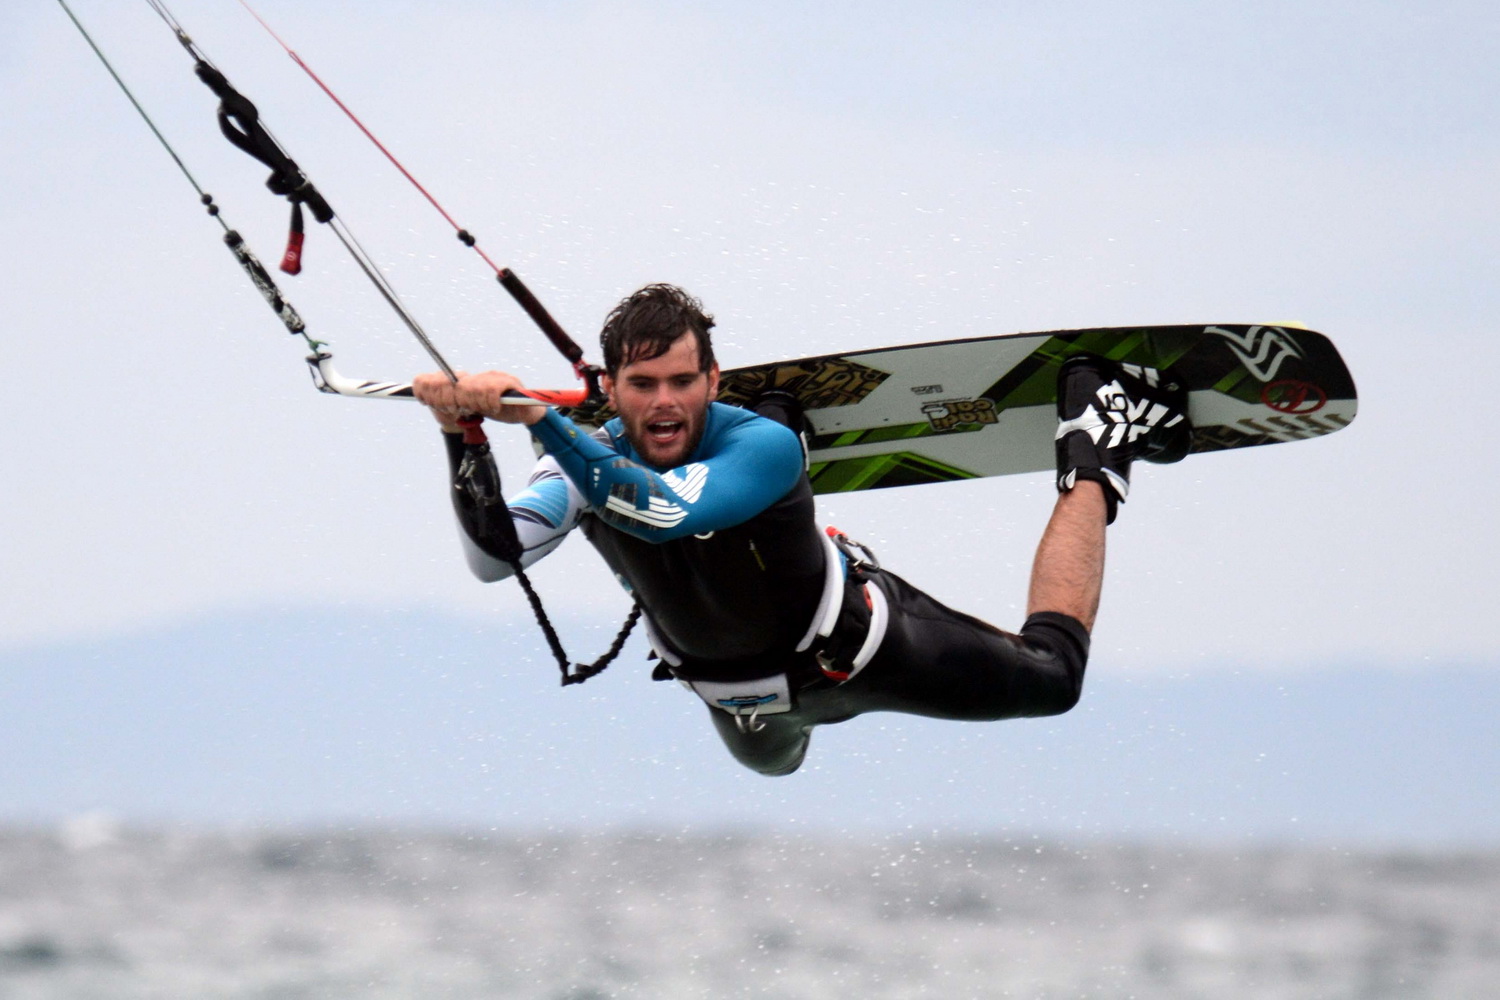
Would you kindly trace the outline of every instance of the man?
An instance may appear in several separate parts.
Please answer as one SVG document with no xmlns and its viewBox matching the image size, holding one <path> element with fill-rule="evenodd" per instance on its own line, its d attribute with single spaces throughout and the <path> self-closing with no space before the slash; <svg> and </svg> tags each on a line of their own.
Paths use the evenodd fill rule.
<svg viewBox="0 0 1500 1000">
<path fill-rule="evenodd" d="M 601 383 L 619 417 L 591 435 L 549 408 L 503 404 L 500 397 L 522 384 L 508 373 L 419 376 L 413 389 L 443 425 L 454 475 L 462 453 L 458 418 L 465 413 L 528 426 L 544 452 L 526 488 L 508 502 L 527 565 L 551 551 L 578 526 L 641 606 L 651 640 L 666 670 L 703 697 L 721 738 L 738 761 L 765 775 L 789 774 L 802 764 L 813 727 L 884 709 L 963 721 L 1065 713 L 1079 697 L 1102 582 L 1106 527 L 1126 495 L 1132 457 L 1171 462 L 1186 453 L 1189 432 L 1183 391 L 1158 387 L 1155 371 L 1132 373 L 1097 359 L 1079 358 L 1065 364 L 1059 385 L 1058 499 L 1035 556 L 1025 625 L 1014 635 L 944 606 L 877 564 L 863 548 L 818 530 L 800 437 L 802 414 L 791 398 L 771 393 L 751 411 L 716 403 L 719 372 L 708 333 L 715 323 L 695 299 L 671 285 L 648 285 L 622 302 L 607 317 L 601 336 L 606 373 Z M 511 576 L 498 543 L 462 490 L 454 491 L 470 567 L 484 581 Z"/>
</svg>

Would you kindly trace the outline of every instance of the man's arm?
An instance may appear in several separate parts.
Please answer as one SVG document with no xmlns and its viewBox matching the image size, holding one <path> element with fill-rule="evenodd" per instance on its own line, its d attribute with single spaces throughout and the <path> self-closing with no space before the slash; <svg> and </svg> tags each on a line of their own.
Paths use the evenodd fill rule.
<svg viewBox="0 0 1500 1000">
<path fill-rule="evenodd" d="M 706 458 L 661 472 L 631 460 L 550 409 L 531 431 L 601 518 L 613 526 L 646 541 L 661 542 L 731 527 L 746 521 L 785 496 L 803 473 L 803 456 L 797 436 L 779 423 L 732 410 L 732 425 L 707 429 L 718 438 Z"/>
<path fill-rule="evenodd" d="M 458 470 L 464 456 L 460 416 L 485 413 L 508 422 L 527 423 L 540 418 L 540 407 L 499 406 L 499 398 L 507 389 L 520 387 L 520 381 L 505 373 L 493 372 L 475 376 L 459 373 L 463 388 L 443 372 L 419 375 L 412 380 L 415 398 L 427 406 L 443 429 L 449 463 L 452 498 L 467 563 L 475 576 L 487 583 L 510 577 L 515 570 L 501 555 L 504 540 L 491 536 L 495 526 L 485 524 L 472 497 L 458 485 Z M 534 469 L 526 488 L 507 501 L 511 520 L 522 549 L 520 561 L 524 569 L 556 548 L 578 521 L 585 504 L 554 463 L 544 458 Z"/>
<path fill-rule="evenodd" d="M 522 548 L 520 561 L 523 568 L 528 567 L 558 547 L 566 536 L 578 523 L 585 506 L 583 499 L 562 474 L 554 460 L 545 455 L 536 465 L 525 488 L 507 500 L 510 519 Z M 463 457 L 462 437 L 458 434 L 444 434 L 453 485 L 452 496 L 467 564 L 476 577 L 487 583 L 508 578 L 514 574 L 514 567 L 501 556 L 502 546 L 479 516 L 475 501 L 457 482 L 457 471 Z"/>
<path fill-rule="evenodd" d="M 481 414 L 505 422 L 526 424 L 595 513 L 613 526 L 648 541 L 659 542 L 722 529 L 747 521 L 790 491 L 804 470 L 804 457 L 797 436 L 779 423 L 746 415 L 725 428 L 710 457 L 662 473 L 631 460 L 548 407 L 501 404 L 504 392 L 522 387 L 517 377 L 499 371 L 461 376 L 457 384 L 441 375 L 422 375 L 413 381 L 416 398 L 430 407 L 446 431 L 455 427 L 461 412 Z"/>
</svg>

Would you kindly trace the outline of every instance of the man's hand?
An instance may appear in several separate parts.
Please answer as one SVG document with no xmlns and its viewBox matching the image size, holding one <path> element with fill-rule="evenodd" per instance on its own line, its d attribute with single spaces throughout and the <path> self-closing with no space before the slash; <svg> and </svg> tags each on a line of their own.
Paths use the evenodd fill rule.
<svg viewBox="0 0 1500 1000">
<path fill-rule="evenodd" d="M 454 391 L 455 383 L 443 372 L 418 375 L 412 381 L 413 396 L 429 408 L 446 433 L 459 433 L 463 429 L 456 423 L 463 414 L 457 405 Z M 460 372 L 458 376 L 463 377 L 464 373 Z"/>
<path fill-rule="evenodd" d="M 432 373 L 417 376 L 412 383 L 415 398 L 429 407 L 445 431 L 452 433 L 462 430 L 457 421 L 462 415 L 472 414 L 508 423 L 532 425 L 544 417 L 546 407 L 537 405 L 512 405 L 499 402 L 504 393 L 525 388 L 516 376 L 504 372 L 490 371 L 471 375 L 459 371 L 456 384 L 443 373 Z"/>
</svg>

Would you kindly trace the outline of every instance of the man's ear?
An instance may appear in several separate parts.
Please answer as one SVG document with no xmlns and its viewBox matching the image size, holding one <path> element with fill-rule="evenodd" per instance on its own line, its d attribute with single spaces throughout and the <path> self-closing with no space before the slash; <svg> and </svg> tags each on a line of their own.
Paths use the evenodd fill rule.
<svg viewBox="0 0 1500 1000">
<path fill-rule="evenodd" d="M 716 400 L 719 392 L 720 372 L 720 368 L 717 362 L 713 362 L 708 373 L 708 379 L 709 397 L 710 401 Z"/>
<path fill-rule="evenodd" d="M 615 387 L 613 378 L 607 374 L 600 375 L 599 384 L 601 389 L 607 397 L 611 407 L 618 410 L 614 394 Z"/>
</svg>

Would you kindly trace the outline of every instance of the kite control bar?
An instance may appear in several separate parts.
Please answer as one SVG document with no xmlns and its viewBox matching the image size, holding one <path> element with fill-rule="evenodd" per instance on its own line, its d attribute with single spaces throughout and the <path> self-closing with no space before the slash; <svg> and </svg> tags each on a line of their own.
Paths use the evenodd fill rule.
<svg viewBox="0 0 1500 1000">
<path fill-rule="evenodd" d="M 342 375 L 333 366 L 333 355 L 320 347 L 306 359 L 310 367 L 315 387 L 322 392 L 357 398 L 369 398 L 414 399 L 411 383 L 354 379 Z M 502 396 L 502 402 L 514 405 L 577 407 L 584 405 L 589 397 L 589 391 L 583 388 L 558 390 L 528 389 L 509 391 Z"/>
</svg>

